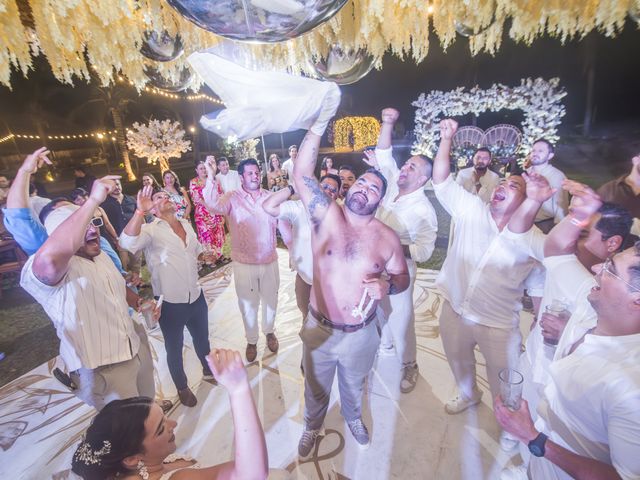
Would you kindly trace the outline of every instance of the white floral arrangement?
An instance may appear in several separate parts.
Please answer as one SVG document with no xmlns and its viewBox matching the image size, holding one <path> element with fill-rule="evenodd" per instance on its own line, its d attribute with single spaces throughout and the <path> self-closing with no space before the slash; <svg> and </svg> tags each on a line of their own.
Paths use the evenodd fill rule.
<svg viewBox="0 0 640 480">
<path fill-rule="evenodd" d="M 415 141 L 412 147 L 412 154 L 435 155 L 439 141 L 439 122 L 444 118 L 460 116 L 470 113 L 477 115 L 486 111 L 499 111 L 503 109 L 522 110 L 525 117 L 521 125 L 523 136 L 518 153 L 521 160 L 528 154 L 534 141 L 539 138 L 544 138 L 553 143 L 558 141 L 557 128 L 566 112 L 561 100 L 567 93 L 559 84 L 559 77 L 548 80 L 540 78 L 532 79 L 522 79 L 519 86 L 511 87 L 496 83 L 484 91 L 477 86 L 467 91 L 463 86 L 449 92 L 433 91 L 427 95 L 423 93 L 411 104 L 417 108 L 415 116 Z"/>
<path fill-rule="evenodd" d="M 169 158 L 179 158 L 181 154 L 191 150 L 191 142 L 184 139 L 185 132 L 177 121 L 172 121 L 168 119 L 162 121 L 151 119 L 148 125 L 142 124 L 135 122 L 130 130 L 127 131 L 127 146 L 134 152 L 136 156 L 147 159 L 147 163 L 154 165 L 159 162 L 161 171 L 169 169 Z"/>
</svg>

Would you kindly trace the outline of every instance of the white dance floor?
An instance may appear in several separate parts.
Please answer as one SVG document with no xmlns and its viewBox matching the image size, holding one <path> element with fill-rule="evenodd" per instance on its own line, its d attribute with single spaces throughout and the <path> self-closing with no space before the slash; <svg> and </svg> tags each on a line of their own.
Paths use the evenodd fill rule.
<svg viewBox="0 0 640 480">
<path fill-rule="evenodd" d="M 406 479 L 495 479 L 509 459 L 499 448 L 499 430 L 492 413 L 482 357 L 478 354 L 479 384 L 485 392 L 482 404 L 454 417 L 444 413 L 444 404 L 455 392 L 454 383 L 439 339 L 438 316 L 442 297 L 433 286 L 436 272 L 419 269 L 414 296 L 420 376 L 416 389 L 410 394 L 399 393 L 400 367 L 395 357 L 379 356 L 369 377 L 363 407 L 363 416 L 371 435 L 371 446 L 363 451 L 353 439 L 340 414 L 336 384 L 325 424 L 326 436 L 321 439 L 314 456 L 304 461 L 298 461 L 297 446 L 303 423 L 303 379 L 300 372 L 301 344 L 298 334 L 302 319 L 295 302 L 294 275 L 289 269 L 287 252 L 278 249 L 281 279 L 276 327 L 281 349 L 276 356 L 267 350 L 263 335 L 258 346 L 258 360 L 247 366 L 256 402 L 266 436 L 272 479 Z M 69 479 L 70 460 L 77 444 L 95 411 L 82 403 L 50 374 L 54 367 L 63 366 L 57 357 L 0 389 L 0 479 Z M 233 429 L 227 394 L 222 386 L 214 387 L 200 381 L 201 369 L 185 331 L 185 364 L 191 387 L 199 398 L 196 408 L 186 408 L 178 403 L 169 415 L 178 422 L 176 437 L 179 452 L 191 455 L 207 466 L 232 459 Z M 229 265 L 202 280 L 209 306 L 210 339 L 212 346 L 237 349 L 244 353 L 246 342 Z M 157 396 L 176 401 L 176 394 L 167 369 L 160 329 L 150 334 L 156 369 Z M 530 316 L 523 313 L 523 335 L 530 322 Z"/>
</svg>

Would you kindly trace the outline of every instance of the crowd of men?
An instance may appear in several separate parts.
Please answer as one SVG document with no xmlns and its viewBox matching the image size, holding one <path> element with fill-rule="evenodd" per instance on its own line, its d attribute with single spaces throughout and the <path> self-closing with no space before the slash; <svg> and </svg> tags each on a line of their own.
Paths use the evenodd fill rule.
<svg viewBox="0 0 640 480">
<path fill-rule="evenodd" d="M 261 168 L 255 159 L 243 159 L 234 172 L 226 162 L 207 157 L 204 202 L 211 213 L 225 216 L 230 232 L 234 282 L 246 335 L 246 361 L 256 361 L 261 330 L 268 350 L 277 354 L 279 347 L 276 331 L 280 280 L 276 246 L 277 228 L 291 230 L 287 242 L 292 268 L 296 271 L 295 294 L 301 314 L 302 368 L 304 379 L 304 426 L 297 450 L 302 458 L 313 453 L 318 436 L 322 435 L 334 377 L 338 378 L 341 412 L 356 442 L 366 447 L 371 440 L 362 416 L 363 387 L 378 354 L 396 355 L 403 372 L 397 389 L 408 395 L 419 380 L 413 296 L 417 265 L 432 256 L 438 230 L 436 213 L 423 188 L 431 180 L 436 198 L 453 219 L 452 239 L 436 284 L 444 299 L 439 321 L 442 344 L 458 391 L 443 407 L 448 414 L 455 415 L 481 402 L 482 392 L 477 383 L 475 347 L 484 358 L 496 418 L 503 430 L 499 443 L 506 452 L 520 446 L 521 463 L 504 471 L 501 478 L 640 478 L 640 256 L 640 244 L 631 242 L 633 223 L 640 215 L 640 153 L 633 157 L 630 173 L 595 190 L 569 179 L 553 165 L 554 146 L 544 138 L 534 142 L 523 173 L 501 178 L 491 170 L 491 150 L 478 148 L 470 167 L 452 174 L 450 152 L 458 124 L 450 118 L 440 123 L 440 145 L 434 158 L 412 155 L 399 168 L 392 150 L 392 133 L 399 114 L 394 108 L 384 109 L 377 146 L 364 152 L 365 173 L 357 177 L 348 166 L 318 178 L 314 175 L 321 137 L 339 105 L 340 92 L 334 84 L 300 146 L 292 146 L 283 167 L 290 175 L 288 187 L 273 193 L 262 188 Z M 53 321 L 61 341 L 60 353 L 79 397 L 99 410 L 112 400 L 140 395 L 154 397 L 152 362 L 145 330 L 132 313 L 142 304 L 122 273 L 138 271 L 143 251 L 155 298 L 162 296 L 165 303 L 154 311 L 164 336 L 170 373 L 182 403 L 192 407 L 198 402 L 189 388 L 182 363 L 183 328 L 190 331 L 206 382 L 216 383 L 205 359 L 209 352 L 208 309 L 198 282 L 197 259 L 204 254 L 190 222 L 178 218 L 167 193 L 146 185 L 135 197 L 124 196 L 118 177 L 89 178 L 83 170 L 76 175 L 88 193 L 77 205 L 59 197 L 42 208 L 37 218 L 29 204 L 29 181 L 43 163 L 50 162 L 43 148 L 26 158 L 10 188 L 4 213 L 6 226 L 30 257 L 22 272 L 21 285 L 36 298 Z M 506 368 L 517 370 L 524 376 L 523 398 L 518 409 L 508 408 L 501 396 L 499 373 Z M 534 319 L 523 351 L 520 324 L 524 289 L 534 300 Z M 107 216 L 127 257 L 120 258 L 99 233 Z M 550 308 L 562 302 L 566 315 Z"/>
</svg>

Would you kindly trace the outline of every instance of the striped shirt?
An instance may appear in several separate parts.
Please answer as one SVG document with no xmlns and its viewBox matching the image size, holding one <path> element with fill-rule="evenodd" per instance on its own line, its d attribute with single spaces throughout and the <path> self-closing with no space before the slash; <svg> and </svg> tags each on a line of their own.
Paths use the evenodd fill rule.
<svg viewBox="0 0 640 480">
<path fill-rule="evenodd" d="M 22 271 L 20 285 L 40 303 L 54 324 L 60 341 L 60 355 L 70 371 L 74 371 L 80 368 L 94 369 L 100 366 L 118 363 L 133 358 L 138 352 L 140 340 L 134 329 L 133 322 L 128 312 L 125 280 L 105 253 L 102 252 L 92 260 L 75 255 L 70 259 L 68 271 L 60 282 L 54 286 L 44 285 L 33 273 L 33 255 L 29 258 Z"/>
</svg>

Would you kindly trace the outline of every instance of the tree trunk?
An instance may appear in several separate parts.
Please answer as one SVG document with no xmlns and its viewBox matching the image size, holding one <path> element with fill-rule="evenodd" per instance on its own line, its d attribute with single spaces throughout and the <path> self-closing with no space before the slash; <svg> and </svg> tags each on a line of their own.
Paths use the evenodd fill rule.
<svg viewBox="0 0 640 480">
<path fill-rule="evenodd" d="M 159 164 L 161 174 L 167 170 L 170 170 L 170 166 L 168 160 L 163 158 L 160 158 L 158 162 Z M 162 184 L 162 178 L 160 181 L 161 181 Z"/>
<path fill-rule="evenodd" d="M 117 108 L 111 108 L 111 113 L 116 131 L 116 142 L 120 153 L 122 157 L 128 181 L 130 182 L 136 180 L 136 176 L 132 169 L 126 142 L 125 131 L 121 114 Z"/>
</svg>

